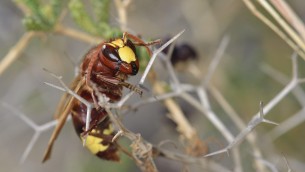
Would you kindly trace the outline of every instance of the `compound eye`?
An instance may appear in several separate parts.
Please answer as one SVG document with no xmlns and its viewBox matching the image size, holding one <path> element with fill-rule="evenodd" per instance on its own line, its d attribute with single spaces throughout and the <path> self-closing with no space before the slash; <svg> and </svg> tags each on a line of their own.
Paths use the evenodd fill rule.
<svg viewBox="0 0 305 172">
<path fill-rule="evenodd" d="M 116 62 L 121 61 L 118 53 L 116 49 L 116 48 L 113 47 L 108 45 L 104 45 L 102 48 L 102 52 L 105 57 L 110 60 Z"/>
<path fill-rule="evenodd" d="M 136 49 L 134 44 L 128 39 L 126 45 L 132 49 L 135 54 L 136 50 Z"/>
</svg>

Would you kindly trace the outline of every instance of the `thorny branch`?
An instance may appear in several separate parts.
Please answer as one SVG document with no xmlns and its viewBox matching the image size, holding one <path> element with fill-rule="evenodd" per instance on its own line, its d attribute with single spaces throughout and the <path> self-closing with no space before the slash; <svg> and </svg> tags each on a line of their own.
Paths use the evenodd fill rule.
<svg viewBox="0 0 305 172">
<path fill-rule="evenodd" d="M 249 133 L 253 131 L 256 126 L 264 122 L 265 123 L 267 123 L 277 125 L 276 123 L 271 121 L 264 118 L 263 104 L 261 101 L 260 105 L 260 109 L 259 116 L 254 116 L 250 122 L 248 123 L 247 127 L 240 132 L 230 144 L 223 149 L 209 154 L 204 156 L 207 157 L 215 155 L 222 153 L 229 153 L 228 151 L 232 149 L 235 146 L 239 145 L 245 138 Z"/>
<path fill-rule="evenodd" d="M 208 68 L 208 71 L 204 78 L 202 80 L 201 85 L 204 85 L 202 86 L 207 87 L 207 84 L 210 83 L 210 80 L 220 61 L 223 57 L 224 56 L 224 52 L 226 49 L 228 45 L 230 40 L 229 36 L 224 36 L 222 39 L 220 44 L 215 54 L 211 63 Z"/>
<path fill-rule="evenodd" d="M 246 128 L 239 133 L 235 138 L 233 142 L 230 143 L 227 147 L 223 149 L 209 154 L 204 157 L 206 157 L 222 153 L 227 152 L 237 145 L 242 142 L 251 131 L 259 124 L 263 122 L 277 125 L 277 124 L 271 121 L 265 119 L 264 117 L 274 106 L 278 104 L 280 100 L 281 100 L 299 84 L 302 80 L 298 78 L 298 74 L 297 57 L 296 52 L 292 57 L 292 69 L 293 77 L 290 83 L 278 94 L 263 108 L 261 103 L 259 113 L 254 116 L 248 124 Z"/>
<path fill-rule="evenodd" d="M 240 129 L 241 130 L 247 126 L 243 123 L 243 122 L 238 115 L 230 105 L 223 97 L 220 92 L 219 92 L 212 86 L 211 85 L 210 80 L 214 71 L 215 71 L 220 61 L 224 56 L 224 54 L 225 50 L 228 45 L 229 41 L 229 36 L 224 36 L 215 54 L 211 63 L 209 66 L 207 73 L 205 77 L 202 81 L 203 87 L 209 90 L 214 96 L 218 102 L 223 108 Z M 200 87 L 197 91 L 203 105 L 208 112 L 207 111 L 208 116 L 215 116 L 215 115 L 211 109 L 208 98 L 206 95 L 206 93 L 205 89 L 201 88 Z M 257 147 L 255 143 L 256 138 L 254 133 L 250 134 L 248 138 L 247 138 L 252 147 L 254 155 L 261 157 L 262 155 L 260 151 Z M 238 171 L 242 171 L 241 158 L 240 160 L 239 150 L 237 150 L 239 149 L 233 150 L 233 157 L 235 161 L 236 165 L 235 164 L 236 169 L 234 170 Z M 221 126 L 223 122 L 218 122 L 217 118 L 212 118 L 210 119 L 215 119 L 215 122 L 211 121 L 220 131 L 224 131 L 220 129 L 225 129 L 226 131 L 226 128 Z M 223 134 L 227 135 L 227 139 L 232 139 L 227 141 L 231 143 L 233 137 L 229 132 L 220 132 Z M 264 171 L 264 167 L 260 164 L 256 162 L 255 163 L 256 168 L 260 171 Z"/>
<path fill-rule="evenodd" d="M 305 112 L 305 93 L 300 86 L 301 85 L 297 85 L 292 91 L 292 93 L 302 107 L 302 109 L 301 109 L 293 115 L 284 121 L 280 123 L 280 125 L 276 127 L 268 133 L 266 134 L 274 140 L 299 125 L 305 121 L 304 110 Z M 278 71 L 267 65 L 262 65 L 262 70 L 271 77 L 280 83 L 284 85 L 285 85 L 289 82 L 288 78 Z"/>
<path fill-rule="evenodd" d="M 143 101 L 134 104 L 133 108 L 137 107 L 144 104 L 162 100 L 168 101 L 172 97 L 180 97 L 184 99 L 202 113 L 206 115 L 207 117 L 225 137 L 229 142 L 233 141 L 233 136 L 226 127 L 212 110 L 209 104 L 209 101 L 204 90 L 201 86 L 197 87 L 192 85 L 182 84 L 178 81 L 174 80 L 177 78 L 174 71 L 170 72 L 173 69 L 169 67 L 170 65 L 166 65 L 167 69 L 171 75 L 171 79 L 174 81 L 172 86 L 172 92 L 166 93 L 158 91 L 160 95 L 153 98 L 149 98 Z M 185 131 L 189 131 L 183 126 L 190 126 L 190 131 L 194 130 L 194 134 L 192 137 L 196 136 L 195 130 L 188 124 L 184 122 L 188 120 L 180 117 L 184 117 L 177 113 L 171 113 L 173 121 L 178 125 L 178 131 L 181 131 L 182 135 Z M 208 70 L 211 76 L 212 72 L 216 67 L 223 53 L 225 48 L 228 44 L 228 40 L 226 36 L 221 42 L 216 54 L 211 63 L 214 64 L 212 69 Z M 185 92 L 193 92 L 197 93 L 198 97 L 200 97 L 201 103 L 194 98 L 190 95 Z M 240 162 L 238 154 L 234 153 L 234 157 L 237 164 L 240 164 Z M 207 153 L 201 152 L 201 156 Z M 204 149 L 201 145 L 199 149 Z M 192 138 L 189 138 L 190 141 L 193 141 Z M 188 138 L 187 134 L 184 135 Z M 206 83 L 207 85 L 210 79 Z M 170 101 L 166 103 L 171 103 Z M 183 130 L 179 130 L 179 128 Z M 162 58 L 165 59 L 167 58 Z M 241 167 L 237 165 L 239 167 Z"/>
<path fill-rule="evenodd" d="M 155 98 L 149 98 L 134 105 L 133 108 L 137 107 L 144 104 L 149 103 L 156 101 L 165 100 L 165 103 L 172 103 L 167 101 L 172 97 L 180 97 L 184 99 L 192 105 L 198 110 L 207 116 L 208 118 L 225 137 L 229 142 L 233 141 L 233 136 L 222 122 L 218 118 L 215 113 L 211 110 L 208 99 L 203 88 L 200 86 L 198 87 L 190 85 L 185 84 L 181 84 L 178 80 L 176 82 L 175 79 L 177 78 L 174 71 L 170 72 L 172 70 L 171 65 L 166 65 L 167 69 L 169 72 L 172 80 L 174 81 L 172 87 L 173 92 L 166 93 L 159 91 L 160 96 L 155 96 Z M 226 38 L 221 40 L 221 42 L 216 54 L 212 61 L 213 65 L 212 69 L 208 70 L 211 76 L 212 72 L 217 65 L 223 53 L 225 48 L 228 44 L 228 39 Z M 178 126 L 178 131 L 181 131 L 182 135 L 185 131 L 189 131 L 183 126 L 190 126 L 190 131 L 195 130 L 188 124 L 184 122 L 188 120 L 180 117 L 184 117 L 177 113 L 171 113 L 171 117 Z M 194 98 L 190 95 L 185 92 L 193 92 L 197 93 L 198 97 L 200 97 L 201 103 Z M 240 167 L 240 160 L 237 152 L 234 152 L 234 158 L 237 164 L 237 168 Z M 200 143 L 201 146 L 197 145 L 201 150 L 201 155 L 207 154 L 201 149 L 204 149 Z M 195 142 L 191 139 L 197 134 L 193 131 L 194 135 L 189 140 Z M 209 78 L 206 83 L 208 85 Z M 188 139 L 187 134 L 185 135 Z M 179 128 L 184 130 L 179 130 Z M 167 58 L 162 58 L 165 59 Z"/>
<path fill-rule="evenodd" d="M 285 162 L 286 166 L 288 170 L 288 172 L 291 172 L 292 170 L 285 156 L 283 156 L 283 158 Z"/>
<path fill-rule="evenodd" d="M 232 120 L 239 129 L 240 130 L 244 130 L 242 129 L 246 128 L 246 125 L 241 119 L 237 113 L 224 97 L 221 94 L 214 86 L 209 86 L 209 88 L 208 88 L 212 95 L 223 109 Z M 246 138 L 247 140 L 251 145 L 253 150 L 253 155 L 256 157 L 261 157 L 263 156 L 262 153 L 256 144 L 256 137 L 257 137 L 255 132 L 251 132 Z M 265 167 L 258 161 L 256 161 L 255 164 L 257 170 L 260 171 L 264 171 Z"/>
<path fill-rule="evenodd" d="M 17 116 L 29 126 L 36 132 L 34 134 L 22 155 L 20 161 L 21 164 L 24 163 L 24 162 L 33 148 L 41 133 L 48 130 L 53 127 L 57 124 L 57 120 L 54 120 L 46 123 L 42 125 L 38 125 L 36 124 L 24 114 L 16 109 L 16 108 L 6 103 L 2 103 L 2 106 L 13 112 L 13 114 Z M 70 118 L 69 116 L 68 121 Z"/>
</svg>

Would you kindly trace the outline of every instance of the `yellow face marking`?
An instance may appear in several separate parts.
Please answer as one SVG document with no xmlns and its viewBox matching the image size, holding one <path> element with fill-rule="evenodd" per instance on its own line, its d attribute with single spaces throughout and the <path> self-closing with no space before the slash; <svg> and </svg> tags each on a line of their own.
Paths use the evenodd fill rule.
<svg viewBox="0 0 305 172">
<path fill-rule="evenodd" d="M 122 61 L 127 62 L 125 63 L 129 63 L 133 61 L 136 61 L 136 56 L 132 49 L 130 47 L 126 46 L 126 45 L 122 39 L 117 39 L 109 43 L 107 43 L 107 44 L 115 48 L 118 48 L 118 53 Z"/>
<path fill-rule="evenodd" d="M 136 57 L 135 54 L 130 47 L 126 46 L 125 47 L 119 48 L 118 52 L 121 59 L 123 61 L 127 63 L 129 63 L 133 61 L 136 61 Z"/>
<path fill-rule="evenodd" d="M 111 46 L 116 47 L 120 47 L 120 48 L 125 46 L 125 45 L 122 39 L 117 39 L 109 43 Z"/>
<path fill-rule="evenodd" d="M 85 145 L 89 150 L 91 153 L 96 154 L 99 152 L 105 151 L 109 146 L 110 145 L 103 145 L 101 142 L 104 140 L 100 138 L 94 136 L 88 135 L 86 139 L 86 141 Z"/>
</svg>

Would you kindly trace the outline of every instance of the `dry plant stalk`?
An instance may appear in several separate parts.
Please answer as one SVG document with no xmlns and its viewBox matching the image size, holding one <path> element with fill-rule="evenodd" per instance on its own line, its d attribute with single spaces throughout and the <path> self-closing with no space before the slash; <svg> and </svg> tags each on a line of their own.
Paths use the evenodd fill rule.
<svg viewBox="0 0 305 172">
<path fill-rule="evenodd" d="M 305 29 L 304 24 L 300 18 L 296 14 L 286 2 L 287 1 L 279 0 L 271 0 L 272 5 L 275 7 L 291 26 L 299 33 L 303 40 L 304 42 L 305 38 Z"/>
<path fill-rule="evenodd" d="M 18 58 L 27 46 L 32 38 L 37 34 L 34 32 L 26 32 L 19 40 L 9 51 L 5 57 L 0 61 L 0 75 L 2 75 L 5 70 Z"/>
<path fill-rule="evenodd" d="M 242 0 L 245 4 L 253 14 L 257 17 L 269 27 L 277 34 L 295 51 L 305 60 L 305 50 L 304 29 L 304 25 L 290 8 L 283 0 L 271 1 L 272 4 L 276 7 L 278 11 L 277 11 L 272 7 L 268 1 L 263 0 L 259 0 L 257 1 L 275 20 L 282 28 L 277 27 L 277 26 L 268 19 L 262 12 L 258 11 L 254 4 L 249 0 Z M 289 23 L 289 25 L 284 19 L 280 16 L 284 16 L 285 18 Z"/>
<path fill-rule="evenodd" d="M 177 131 L 181 134 L 182 138 L 183 141 L 184 139 L 186 143 L 185 148 L 186 146 L 186 153 L 190 155 L 197 156 L 201 156 L 207 154 L 208 150 L 207 146 L 199 137 L 196 130 L 194 129 L 188 120 L 185 116 L 180 107 L 172 98 L 168 98 L 164 100 L 163 99 L 163 103 L 169 112 L 169 117 L 172 121 L 176 123 L 177 127 Z M 154 79 L 150 79 L 150 81 L 154 81 L 152 83 L 153 91 L 158 95 L 162 95 L 166 93 L 165 88 L 161 82 Z"/>
<path fill-rule="evenodd" d="M 31 31 L 24 33 L 24 34 L 18 41 L 9 51 L 3 58 L 0 62 L 0 75 L 2 75 L 5 70 L 6 70 L 13 64 L 15 60 L 17 60 L 24 50 L 35 36 L 45 34 L 41 32 Z M 62 26 L 63 25 L 58 25 L 53 32 L 53 33 L 57 34 L 61 34 L 78 40 L 92 44 L 95 43 L 99 42 L 102 40 L 99 38 L 97 38 L 83 32 L 81 32 L 71 28 Z"/>
<path fill-rule="evenodd" d="M 67 36 L 75 39 L 78 40 L 92 44 L 95 44 L 102 41 L 102 39 L 95 37 L 83 32 L 78 31 L 74 29 L 58 24 L 55 28 L 54 33 L 57 34 L 61 34 L 65 36 Z"/>
<path fill-rule="evenodd" d="M 127 31 L 127 9 L 129 5 L 130 5 L 132 0 L 116 0 L 114 1 L 117 9 L 119 21 L 121 30 L 123 31 Z"/>
</svg>

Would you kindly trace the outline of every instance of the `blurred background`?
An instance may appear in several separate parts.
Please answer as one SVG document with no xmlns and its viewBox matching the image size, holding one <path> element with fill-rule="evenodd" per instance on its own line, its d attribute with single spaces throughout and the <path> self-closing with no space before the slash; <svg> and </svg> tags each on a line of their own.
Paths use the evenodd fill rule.
<svg viewBox="0 0 305 172">
<path fill-rule="evenodd" d="M 127 27 L 132 33 L 136 33 L 147 39 L 165 38 L 170 37 L 185 29 L 183 35 L 177 40 L 177 44 L 186 43 L 194 48 L 198 54 L 195 62 L 203 78 L 222 38 L 226 35 L 230 37 L 230 41 L 223 57 L 212 78 L 212 83 L 222 94 L 246 124 L 259 111 L 259 101 L 268 102 L 283 89 L 284 85 L 278 82 L 263 71 L 264 67 L 268 66 L 277 70 L 289 79 L 291 78 L 291 57 L 293 50 L 274 33 L 251 13 L 241 1 L 233 0 L 191 0 L 187 1 L 179 0 L 133 0 L 128 9 L 128 20 Z M 70 83 L 74 76 L 74 67 L 93 44 L 82 42 L 60 34 L 49 33 L 43 36 L 32 39 L 25 50 L 20 56 L 0 77 L 0 101 L 17 109 L 39 125 L 52 121 L 54 112 L 62 92 L 48 86 L 43 82 L 58 83 L 55 79 L 41 69 L 45 68 L 63 76 L 64 83 Z M 0 106 L 0 171 L 46 171 L 86 172 L 105 171 L 139 171 L 131 159 L 122 154 L 122 162 L 116 163 L 103 161 L 90 154 L 82 145 L 74 130 L 71 122 L 67 122 L 55 145 L 51 159 L 45 164 L 41 163 L 42 157 L 51 133 L 52 129 L 42 133 L 24 163 L 20 164 L 20 159 L 27 146 L 34 134 L 34 130 L 7 108 Z M 298 125 L 288 132 L 272 141 L 271 144 L 263 144 L 271 140 L 261 139 L 276 126 L 265 124 L 257 126 L 256 131 L 259 138 L 258 146 L 264 154 L 265 158 L 280 169 L 285 171 L 284 155 L 288 160 L 293 170 L 300 171 L 305 168 L 304 136 L 305 124 Z M 176 141 L 180 139 L 175 129 L 175 124 L 165 116 L 168 112 L 161 102 L 141 106 L 136 112 L 126 114 L 123 121 L 130 130 L 140 134 L 151 143 L 156 144 L 167 139 Z M 7 0 L 1 0 L 0 5 L 0 58 L 4 57 L 26 31 L 22 23 L 23 14 L 13 1 Z M 210 145 L 214 151 L 221 149 L 227 145 L 226 141 L 207 119 L 184 101 L 176 99 L 203 141 Z M 268 114 L 267 119 L 280 123 L 300 110 L 301 106 L 293 95 L 288 95 Z M 231 131 L 236 136 L 239 130 L 212 98 L 212 108 L 222 121 Z M 241 145 L 241 156 L 243 160 L 248 159 L 243 166 L 246 171 L 254 171 L 252 154 L 246 143 Z M 174 171 L 181 170 L 180 163 L 158 158 L 157 165 L 160 171 Z M 194 85 L 200 82 L 200 78 L 194 76 L 183 67 L 183 63 L 177 73 L 182 82 L 186 82 Z M 289 4 L 304 22 L 305 17 L 304 0 L 289 0 Z M 233 169 L 231 159 L 224 154 L 211 158 L 219 163 L 223 162 L 229 169 Z M 116 6 L 111 2 L 110 15 L 112 26 L 118 26 Z M 67 13 L 63 25 L 76 29 L 80 29 L 72 21 Z M 299 70 L 301 77 L 304 69 L 304 61 L 299 59 Z M 156 66 L 160 75 L 167 72 L 162 66 Z M 141 100 L 137 95 L 127 103 L 129 104 Z M 138 81 L 140 77 L 132 77 L 129 82 L 134 83 Z M 147 94 L 143 98 L 151 95 Z"/>
</svg>

